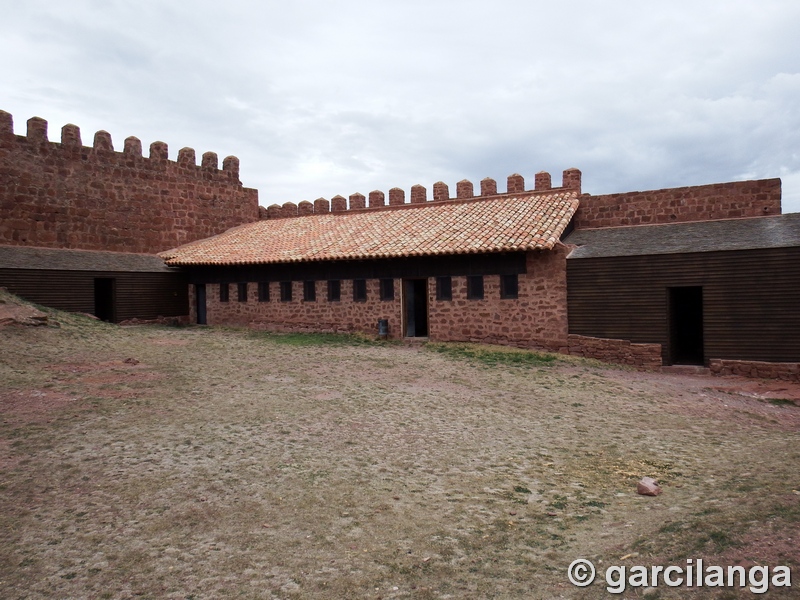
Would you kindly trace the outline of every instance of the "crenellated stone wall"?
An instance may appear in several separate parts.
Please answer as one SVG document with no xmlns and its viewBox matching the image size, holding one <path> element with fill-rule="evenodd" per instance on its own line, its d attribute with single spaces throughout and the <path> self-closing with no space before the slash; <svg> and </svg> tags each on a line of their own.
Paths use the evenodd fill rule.
<svg viewBox="0 0 800 600">
<path fill-rule="evenodd" d="M 0 244 L 148 253 L 154 253 L 218 234 L 232 227 L 258 220 L 259 212 L 257 190 L 244 188 L 239 180 L 239 160 L 233 156 L 226 157 L 219 169 L 217 154 L 210 152 L 204 153 L 198 166 L 194 149 L 182 148 L 175 161 L 170 161 L 167 143 L 154 141 L 149 148 L 149 157 L 143 157 L 141 141 L 133 136 L 125 139 L 122 152 L 115 152 L 109 132 L 95 132 L 91 148 L 83 145 L 79 128 L 71 123 L 62 127 L 60 143 L 48 141 L 48 122 L 35 116 L 27 121 L 27 136 L 14 135 L 12 114 L 0 110 Z"/>
<path fill-rule="evenodd" d="M 543 193 L 560 190 L 574 190 L 581 194 L 581 171 L 572 167 L 562 173 L 562 188 L 552 188 L 550 175 L 544 171 L 535 175 L 535 189 L 526 191 L 524 177 L 518 174 L 513 174 L 507 177 L 507 192 L 498 194 L 496 180 L 487 177 L 480 182 L 481 192 L 479 196 L 475 196 L 473 183 L 465 179 L 456 183 L 456 196 L 451 198 L 448 184 L 440 181 L 433 184 L 432 198 L 428 198 L 428 189 L 418 183 L 410 188 L 409 201 L 406 201 L 406 192 L 402 188 L 396 187 L 389 189 L 388 202 L 385 193 L 379 190 L 374 190 L 366 197 L 360 193 L 351 194 L 348 199 L 341 195 L 336 195 L 329 201 L 323 197 L 312 202 L 302 201 L 298 204 L 287 202 L 282 205 L 274 204 L 261 211 L 260 219 L 285 218 L 312 214 L 331 213 L 341 213 L 356 210 L 414 205 L 482 197 Z"/>
</svg>

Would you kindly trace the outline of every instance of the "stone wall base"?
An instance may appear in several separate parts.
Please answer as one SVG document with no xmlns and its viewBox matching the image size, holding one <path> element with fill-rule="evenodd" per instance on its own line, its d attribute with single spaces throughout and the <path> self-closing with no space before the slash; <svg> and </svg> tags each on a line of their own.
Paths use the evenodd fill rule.
<svg viewBox="0 0 800 600">
<path fill-rule="evenodd" d="M 628 365 L 643 369 L 659 369 L 662 365 L 662 349 L 661 344 L 653 343 L 632 343 L 627 340 L 599 338 L 570 334 L 568 338 L 568 351 L 570 355 L 582 356 L 588 358 L 592 358 L 606 362 Z"/>
<path fill-rule="evenodd" d="M 261 331 L 279 333 L 312 333 L 335 334 L 360 334 L 368 337 L 374 335 L 377 339 L 377 325 L 370 331 L 348 324 L 332 323 L 310 322 L 296 322 L 290 323 L 258 321 L 254 320 L 247 325 L 250 329 Z M 389 337 L 395 338 L 398 336 L 394 335 Z"/>
<path fill-rule="evenodd" d="M 735 375 L 755 378 L 787 380 L 800 383 L 800 363 L 779 363 L 755 361 L 711 359 L 709 365 L 712 374 L 721 376 L 728 375 Z"/>
</svg>

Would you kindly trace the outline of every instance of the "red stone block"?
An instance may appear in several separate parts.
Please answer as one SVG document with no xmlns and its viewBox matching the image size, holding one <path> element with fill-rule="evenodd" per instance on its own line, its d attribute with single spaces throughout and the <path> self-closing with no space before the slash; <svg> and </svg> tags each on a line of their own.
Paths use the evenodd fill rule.
<svg viewBox="0 0 800 600">
<path fill-rule="evenodd" d="M 389 190 L 389 205 L 401 205 L 405 204 L 405 192 L 400 188 L 396 187 Z"/>
<path fill-rule="evenodd" d="M 481 196 L 488 196 L 497 195 L 497 184 L 495 180 L 487 177 L 481 180 Z"/>
<path fill-rule="evenodd" d="M 369 193 L 369 207 L 380 207 L 385 206 L 385 197 L 384 193 L 378 190 L 374 190 Z"/>
<path fill-rule="evenodd" d="M 524 179 L 521 174 L 514 173 L 516 174 L 509 175 L 507 179 L 507 193 L 518 193 L 523 192 L 525 187 Z"/>
<path fill-rule="evenodd" d="M 342 195 L 336 195 L 331 200 L 331 212 L 335 213 L 347 211 L 347 201 Z"/>
<path fill-rule="evenodd" d="M 359 193 L 355 193 L 350 195 L 349 200 L 349 204 L 350 210 L 363 209 L 366 207 L 366 199 L 364 195 Z"/>
</svg>

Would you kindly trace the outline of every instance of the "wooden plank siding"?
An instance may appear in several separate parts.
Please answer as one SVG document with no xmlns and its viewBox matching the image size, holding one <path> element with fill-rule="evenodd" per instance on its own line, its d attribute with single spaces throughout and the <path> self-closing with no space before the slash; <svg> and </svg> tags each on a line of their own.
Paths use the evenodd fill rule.
<svg viewBox="0 0 800 600">
<path fill-rule="evenodd" d="M 733 251 L 572 259 L 567 260 L 569 327 L 570 334 L 607 338 L 624 339 L 639 343 L 661 343 L 665 365 L 670 357 L 669 338 L 668 287 L 703 286 L 703 314 L 704 354 L 706 362 L 711 358 L 781 362 L 800 362 L 800 247 Z"/>
<path fill-rule="evenodd" d="M 258 265 L 209 265 L 184 267 L 190 278 L 191 283 L 227 283 L 263 281 L 351 279 L 412 278 L 426 277 L 503 274 L 522 274 L 526 272 L 526 252 L 510 252 L 509 253 L 453 255 L 342 261 L 324 261 Z"/>
<path fill-rule="evenodd" d="M 94 314 L 94 278 L 115 278 L 115 311 L 116 321 L 134 318 L 145 319 L 189 315 L 187 275 L 180 273 L 90 271 L 42 270 L 37 269 L 0 269 L 0 286 L 25 299 L 42 305 L 67 311 Z"/>
</svg>

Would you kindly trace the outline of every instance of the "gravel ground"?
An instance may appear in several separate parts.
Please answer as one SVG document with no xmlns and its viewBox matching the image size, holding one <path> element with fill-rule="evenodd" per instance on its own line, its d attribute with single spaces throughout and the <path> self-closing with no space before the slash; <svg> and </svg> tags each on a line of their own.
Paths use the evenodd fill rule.
<svg viewBox="0 0 800 600">
<path fill-rule="evenodd" d="M 686 565 L 687 558 L 703 558 L 707 564 L 789 565 L 800 578 L 800 406 L 800 386 L 695 375 L 644 373 L 582 360 L 487 347 L 389 344 L 342 336 L 280 335 L 210 328 L 119 327 L 50 311 L 61 327 L 7 327 L 0 330 L 0 598 L 439 598 L 641 598 L 642 587 L 611 597 L 601 574 L 608 565 Z M 666 588 L 647 591 L 650 598 L 751 598 L 748 590 Z M 575 589 L 567 578 L 567 566 L 579 556 L 594 561 L 600 574 L 589 588 Z M 655 477 L 665 490 L 656 498 L 636 495 L 636 482 L 641 476 Z M 791 590 L 775 589 L 770 598 L 794 597 Z"/>
</svg>

